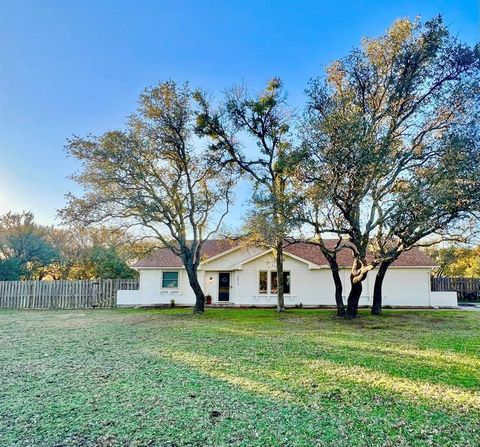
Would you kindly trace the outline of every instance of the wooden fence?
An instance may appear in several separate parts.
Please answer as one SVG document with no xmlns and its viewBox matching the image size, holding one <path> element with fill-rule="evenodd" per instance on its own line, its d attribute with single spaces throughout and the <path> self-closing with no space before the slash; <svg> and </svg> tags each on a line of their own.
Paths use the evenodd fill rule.
<svg viewBox="0 0 480 447">
<path fill-rule="evenodd" d="M 480 301 L 480 278 L 448 277 L 431 277 L 431 291 L 456 291 L 458 295 L 458 299 L 461 301 Z"/>
<path fill-rule="evenodd" d="M 98 280 L 84 280 L 34 281 L 0 281 L 0 308 L 43 309 L 81 309 L 98 307 L 103 308 L 116 307 L 116 290 L 137 290 L 140 282 L 136 279 L 100 279 Z"/>
</svg>

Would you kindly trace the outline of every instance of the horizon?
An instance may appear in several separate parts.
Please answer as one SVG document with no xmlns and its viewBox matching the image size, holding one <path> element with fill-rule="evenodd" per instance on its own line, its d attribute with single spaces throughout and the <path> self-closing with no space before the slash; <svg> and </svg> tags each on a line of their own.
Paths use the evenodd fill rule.
<svg viewBox="0 0 480 447">
<path fill-rule="evenodd" d="M 446 1 L 392 2 L 355 2 L 345 8 L 345 2 L 277 2 L 274 9 L 267 3 L 260 5 L 255 2 L 234 2 L 228 5 L 192 2 L 175 3 L 147 1 L 139 5 L 122 2 L 105 1 L 100 4 L 90 1 L 75 5 L 52 1 L 17 4 L 0 1 L 4 13 L 0 19 L 0 152 L 0 213 L 32 211 L 38 224 L 59 225 L 55 212 L 65 204 L 64 194 L 80 190 L 68 177 L 80 166 L 64 152 L 65 141 L 73 135 L 101 134 L 108 130 L 123 127 L 126 119 L 136 108 L 138 95 L 146 88 L 162 80 L 172 79 L 179 83 L 189 81 L 192 86 L 207 89 L 218 99 L 224 89 L 243 82 L 254 91 L 260 90 L 268 79 L 278 75 L 283 81 L 293 108 L 300 108 L 304 100 L 303 92 L 309 79 L 322 75 L 326 64 L 344 56 L 365 37 L 379 36 L 398 18 L 420 16 L 424 21 L 442 13 L 445 22 L 461 41 L 472 44 L 480 40 L 479 6 L 476 0 L 466 0 L 454 3 Z M 228 226 L 240 220 L 246 209 L 243 203 L 249 197 L 249 188 L 244 182 L 237 193 L 238 201 L 225 221 Z"/>
</svg>

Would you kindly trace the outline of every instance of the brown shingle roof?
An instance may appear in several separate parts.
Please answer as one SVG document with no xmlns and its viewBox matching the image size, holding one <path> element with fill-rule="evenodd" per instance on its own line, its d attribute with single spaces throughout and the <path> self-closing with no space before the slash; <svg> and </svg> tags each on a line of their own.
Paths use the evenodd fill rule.
<svg viewBox="0 0 480 447">
<path fill-rule="evenodd" d="M 148 267 L 152 268 L 159 267 L 182 267 L 181 259 L 166 248 L 162 248 L 156 250 L 146 257 L 138 261 L 132 266 L 137 268 Z M 326 266 L 328 264 L 320 249 L 314 245 L 306 243 L 295 243 L 285 247 L 286 252 L 320 266 Z M 435 266 L 434 261 L 417 247 L 403 253 L 392 265 L 394 266 L 417 267 L 431 267 Z M 203 244 L 201 255 L 204 260 L 220 254 L 240 245 L 241 243 L 228 240 L 208 240 Z M 337 259 L 339 266 L 350 267 L 352 262 L 352 255 L 351 250 L 344 248 L 337 255 Z M 325 241 L 328 246 L 334 247 L 336 241 L 334 239 Z"/>
<path fill-rule="evenodd" d="M 182 260 L 168 248 L 161 248 L 154 251 L 148 256 L 136 262 L 132 267 L 182 267 Z M 205 241 L 202 247 L 201 254 L 202 259 L 208 259 L 233 248 L 240 245 L 240 243 L 225 239 L 221 240 L 209 240 Z"/>
<path fill-rule="evenodd" d="M 321 266 L 328 265 L 328 262 L 318 247 L 312 244 L 304 243 L 291 244 L 285 248 L 285 251 L 313 263 Z M 431 258 L 418 248 L 412 248 L 411 250 L 403 252 L 397 260 L 391 266 L 420 267 L 432 267 L 436 265 Z M 351 266 L 353 259 L 352 251 L 348 248 L 344 248 L 337 253 L 337 261 L 340 266 Z M 332 239 L 324 241 L 328 248 L 334 248 L 337 241 Z"/>
</svg>

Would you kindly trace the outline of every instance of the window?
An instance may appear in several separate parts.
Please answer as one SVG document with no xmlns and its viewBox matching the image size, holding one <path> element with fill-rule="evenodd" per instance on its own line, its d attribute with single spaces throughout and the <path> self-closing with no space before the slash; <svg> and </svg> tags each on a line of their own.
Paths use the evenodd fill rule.
<svg viewBox="0 0 480 447">
<path fill-rule="evenodd" d="M 268 293 L 268 271 L 259 271 L 259 293 L 261 294 Z M 278 292 L 277 277 L 277 272 L 273 271 L 270 274 L 270 293 L 274 294 Z M 283 272 L 283 278 L 284 294 L 290 294 L 290 272 Z"/>
<path fill-rule="evenodd" d="M 290 294 L 290 272 L 283 272 L 283 281 L 284 293 L 286 294 Z M 271 293 L 277 293 L 278 291 L 277 278 L 277 272 L 273 271 L 271 273 Z"/>
<path fill-rule="evenodd" d="M 259 293 L 267 293 L 268 291 L 268 272 L 266 271 L 260 271 L 259 274 Z"/>
<path fill-rule="evenodd" d="M 277 277 L 277 272 L 271 272 L 271 289 L 270 287 L 271 293 L 276 293 L 278 292 Z"/>
<path fill-rule="evenodd" d="M 168 271 L 164 271 L 162 275 L 162 288 L 178 288 L 178 273 L 177 271 L 173 271 L 169 272 Z"/>
<path fill-rule="evenodd" d="M 290 272 L 283 272 L 283 279 L 284 293 L 286 294 L 290 294 Z"/>
</svg>

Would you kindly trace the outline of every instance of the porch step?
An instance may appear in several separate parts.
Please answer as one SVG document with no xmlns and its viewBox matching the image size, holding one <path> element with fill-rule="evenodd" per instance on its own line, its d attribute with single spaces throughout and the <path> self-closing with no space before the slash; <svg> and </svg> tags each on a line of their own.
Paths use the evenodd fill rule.
<svg viewBox="0 0 480 447">
<path fill-rule="evenodd" d="M 214 308 L 218 307 L 220 308 L 229 307 L 235 307 L 235 304 L 231 302 L 215 302 L 217 303 L 207 304 L 204 306 L 210 308 Z"/>
</svg>

